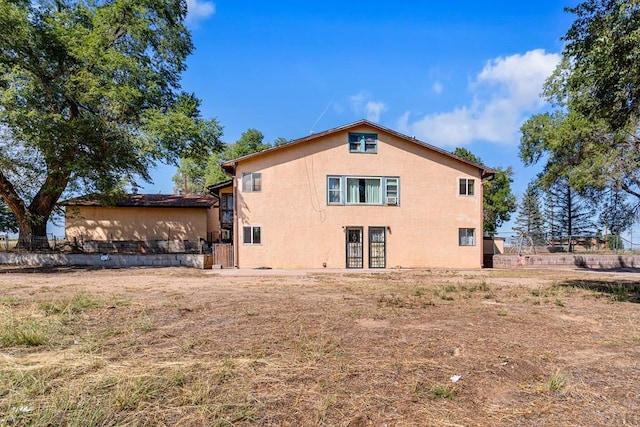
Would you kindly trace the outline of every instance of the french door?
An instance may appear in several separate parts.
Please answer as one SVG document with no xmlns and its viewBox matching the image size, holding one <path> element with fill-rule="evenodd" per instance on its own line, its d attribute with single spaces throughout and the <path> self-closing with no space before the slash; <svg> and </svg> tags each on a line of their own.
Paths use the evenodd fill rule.
<svg viewBox="0 0 640 427">
<path fill-rule="evenodd" d="M 346 230 L 346 268 L 363 268 L 363 227 L 348 227 Z"/>
<path fill-rule="evenodd" d="M 386 231 L 385 227 L 369 227 L 369 268 L 386 268 Z"/>
<path fill-rule="evenodd" d="M 346 268 L 364 268 L 364 227 L 346 227 Z M 368 227 L 368 268 L 386 268 L 386 227 Z"/>
</svg>

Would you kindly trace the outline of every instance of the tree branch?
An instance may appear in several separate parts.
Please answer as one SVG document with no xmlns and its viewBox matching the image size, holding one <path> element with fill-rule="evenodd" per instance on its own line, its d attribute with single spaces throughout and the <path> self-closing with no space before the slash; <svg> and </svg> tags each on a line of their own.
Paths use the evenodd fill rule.
<svg viewBox="0 0 640 427">
<path fill-rule="evenodd" d="M 7 178 L 4 173 L 0 170 L 0 195 L 16 217 L 19 223 L 25 222 L 26 217 L 26 207 L 21 199 L 12 183 Z"/>
<path fill-rule="evenodd" d="M 624 191 L 640 200 L 640 193 L 631 189 L 631 188 L 628 184 L 624 183 L 621 183 L 621 187 Z"/>
</svg>

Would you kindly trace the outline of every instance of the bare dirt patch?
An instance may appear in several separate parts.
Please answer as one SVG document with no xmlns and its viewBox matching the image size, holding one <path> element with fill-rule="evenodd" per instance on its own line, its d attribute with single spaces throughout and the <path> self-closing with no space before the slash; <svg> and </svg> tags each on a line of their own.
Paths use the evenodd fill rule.
<svg viewBox="0 0 640 427">
<path fill-rule="evenodd" d="M 401 271 L 286 274 L 222 274 L 190 269 L 143 269 L 99 270 L 66 268 L 49 270 L 0 267 L 0 425 L 220 425 L 451 426 L 540 425 L 640 425 L 640 310 L 635 273 L 598 273 L 568 270 Z"/>
</svg>

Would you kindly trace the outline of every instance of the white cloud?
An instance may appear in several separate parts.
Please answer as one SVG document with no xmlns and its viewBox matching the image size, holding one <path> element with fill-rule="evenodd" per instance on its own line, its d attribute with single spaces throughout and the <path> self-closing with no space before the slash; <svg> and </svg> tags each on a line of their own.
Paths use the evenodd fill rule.
<svg viewBox="0 0 640 427">
<path fill-rule="evenodd" d="M 387 110 L 387 108 L 383 102 L 378 102 L 370 101 L 366 103 L 365 108 L 366 116 L 367 120 L 374 122 L 379 122 L 381 114 Z"/>
<path fill-rule="evenodd" d="M 514 143 L 518 141 L 518 132 L 523 121 L 530 115 L 544 107 L 545 102 L 540 96 L 544 82 L 554 69 L 560 60 L 560 54 L 546 53 L 542 48 L 524 53 L 489 60 L 483 69 L 469 85 L 473 97 L 469 104 L 447 112 L 426 115 L 411 121 L 411 112 L 406 112 L 399 120 L 400 131 L 438 145 L 447 146 L 456 146 L 468 144 L 475 140 L 483 140 L 496 143 Z"/>
<path fill-rule="evenodd" d="M 440 95 L 443 91 L 444 87 L 441 82 L 437 81 L 432 85 L 432 89 L 433 91 L 436 95 Z"/>
<path fill-rule="evenodd" d="M 387 106 L 381 101 L 375 101 L 370 99 L 369 95 L 364 92 L 360 92 L 349 97 L 349 103 L 353 112 L 358 115 L 366 117 L 367 120 L 374 122 L 378 122 L 383 112 L 387 111 Z"/>
<path fill-rule="evenodd" d="M 360 92 L 356 94 L 349 97 L 349 101 L 351 108 L 356 114 L 360 114 L 362 112 L 365 98 L 366 96 L 364 92 Z"/>
<path fill-rule="evenodd" d="M 215 13 L 215 5 L 213 2 L 200 0 L 187 0 L 187 8 L 188 12 L 186 20 L 187 24 L 193 25 L 197 25 L 198 22 L 203 20 L 207 18 Z"/>
</svg>

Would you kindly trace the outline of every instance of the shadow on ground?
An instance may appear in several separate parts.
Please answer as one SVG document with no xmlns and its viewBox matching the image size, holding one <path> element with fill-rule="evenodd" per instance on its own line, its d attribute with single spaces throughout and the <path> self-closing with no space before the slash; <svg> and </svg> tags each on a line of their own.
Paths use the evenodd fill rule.
<svg viewBox="0 0 640 427">
<path fill-rule="evenodd" d="M 113 270 L 125 268 L 145 268 L 143 267 L 131 267 L 109 266 L 102 266 L 98 267 L 94 266 L 77 266 L 73 265 L 57 266 L 37 266 L 15 265 L 2 265 L 0 268 L 0 274 L 9 274 L 7 273 L 16 274 L 27 273 L 31 274 L 35 273 L 56 274 L 61 274 L 75 272 L 91 271 L 109 269 Z"/>
<path fill-rule="evenodd" d="M 576 279 L 574 280 L 568 280 L 560 283 L 560 286 L 584 289 L 610 295 L 614 300 L 627 302 L 640 303 L 640 282 L 630 281 L 602 280 L 590 280 Z"/>
<path fill-rule="evenodd" d="M 623 272 L 640 273 L 640 266 L 637 266 L 634 262 L 620 255 L 613 261 L 609 258 L 604 265 L 597 265 L 599 266 L 590 265 L 588 260 L 586 257 L 578 255 L 574 255 L 574 263 L 578 268 L 591 270 L 594 271 Z"/>
</svg>

